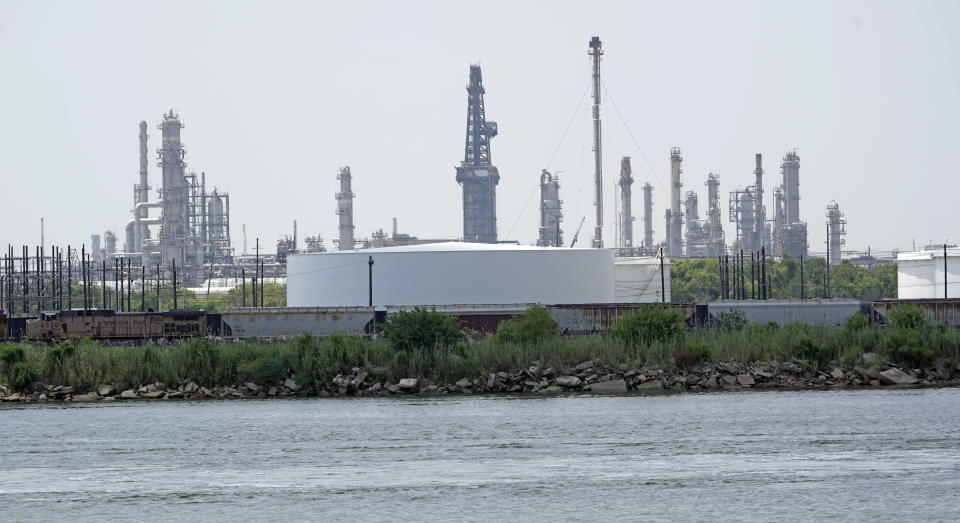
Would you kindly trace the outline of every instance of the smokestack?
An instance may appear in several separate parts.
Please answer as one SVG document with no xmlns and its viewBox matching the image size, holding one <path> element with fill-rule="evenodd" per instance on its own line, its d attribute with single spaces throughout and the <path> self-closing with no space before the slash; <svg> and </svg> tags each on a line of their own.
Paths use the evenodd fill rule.
<svg viewBox="0 0 960 523">
<path fill-rule="evenodd" d="M 396 239 L 398 232 L 398 225 L 397 218 L 393 216 L 392 221 L 392 239 Z"/>
<path fill-rule="evenodd" d="M 603 248 L 603 242 L 602 236 L 603 220 L 602 169 L 600 103 L 600 87 L 601 83 L 600 70 L 600 58 L 603 53 L 600 38 L 594 35 L 589 43 L 590 52 L 593 62 L 593 73 L 592 77 L 593 85 L 593 116 L 594 144 L 593 148 L 595 164 L 595 194 L 596 222 L 593 241 L 593 248 Z"/>
<path fill-rule="evenodd" d="M 643 187 L 643 208 L 644 236 L 643 245 L 646 251 L 652 252 L 653 246 L 653 225 L 652 218 L 653 214 L 652 193 L 653 189 L 651 183 L 646 183 Z"/>
<path fill-rule="evenodd" d="M 680 149 L 677 147 L 672 147 L 670 155 L 671 201 L 668 243 L 668 251 L 670 257 L 682 257 L 682 228 L 683 218 L 681 206 L 682 192 L 682 184 L 681 180 L 682 168 L 682 158 Z"/>
<path fill-rule="evenodd" d="M 765 223 L 765 214 L 763 202 L 763 181 L 762 154 L 758 153 L 755 156 L 756 167 L 754 172 L 755 176 L 754 211 L 754 228 L 755 242 L 751 250 L 757 251 L 765 245 L 764 239 Z"/>
<path fill-rule="evenodd" d="M 352 192 L 351 183 L 352 177 L 349 166 L 341 168 L 337 178 L 340 182 L 340 190 L 336 195 L 336 199 L 338 203 L 337 213 L 339 216 L 339 235 L 338 246 L 340 251 L 353 250 L 354 246 L 353 200 L 354 196 Z"/>
<path fill-rule="evenodd" d="M 633 220 L 631 204 L 632 198 L 632 185 L 634 181 L 632 177 L 632 171 L 630 157 L 625 156 L 621 160 L 621 170 L 619 184 L 621 191 L 621 216 L 620 247 L 628 249 L 633 249 L 633 233 L 632 224 Z"/>
</svg>

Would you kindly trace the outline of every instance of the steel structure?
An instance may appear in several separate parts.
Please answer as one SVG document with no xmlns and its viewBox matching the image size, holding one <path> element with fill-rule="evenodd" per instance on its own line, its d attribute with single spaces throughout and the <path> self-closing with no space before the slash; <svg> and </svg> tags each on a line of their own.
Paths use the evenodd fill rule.
<svg viewBox="0 0 960 523">
<path fill-rule="evenodd" d="M 652 254 L 654 250 L 653 227 L 653 209 L 652 196 L 653 188 L 650 183 L 645 183 L 643 187 L 643 215 L 644 237 L 642 247 L 643 254 L 647 255 Z"/>
<path fill-rule="evenodd" d="M 468 100 L 464 161 L 456 169 L 456 180 L 463 188 L 463 239 L 470 242 L 497 243 L 496 212 L 496 187 L 500 178 L 498 170 L 492 163 L 490 144 L 490 139 L 497 135 L 497 123 L 485 119 L 484 90 L 480 65 L 470 65 L 470 81 L 467 86 Z"/>
<path fill-rule="evenodd" d="M 633 235 L 632 194 L 632 187 L 633 181 L 630 157 L 625 156 L 621 160 L 621 170 L 618 184 L 620 188 L 620 226 L 619 243 L 618 247 L 631 250 L 634 248 Z"/>
<path fill-rule="evenodd" d="M 781 164 L 782 186 L 784 205 L 782 232 L 780 240 L 782 254 L 794 257 L 806 256 L 808 252 L 807 223 L 800 219 L 799 210 L 799 157 L 795 151 L 786 153 Z"/>
<path fill-rule="evenodd" d="M 349 165 L 341 168 L 337 177 L 340 184 L 340 190 L 336 194 L 337 206 L 336 213 L 339 217 L 339 238 L 335 241 L 339 251 L 354 250 L 354 233 L 353 200 L 355 196 L 351 186 L 352 177 Z"/>
<path fill-rule="evenodd" d="M 595 206 L 596 214 L 594 236 L 592 242 L 593 248 L 603 248 L 603 242 L 602 232 L 603 226 L 602 164 L 601 128 L 600 109 L 600 89 L 601 85 L 600 66 L 602 52 L 602 45 L 599 37 L 593 36 L 589 43 L 589 54 L 592 58 L 592 78 L 593 100 L 592 112 L 593 118 L 593 147 L 595 168 L 594 172 L 595 190 Z"/>
<path fill-rule="evenodd" d="M 683 256 L 683 216 L 681 208 L 682 202 L 682 183 L 681 179 L 682 169 L 682 155 L 679 147 L 673 147 L 670 152 L 671 207 L 666 214 L 667 218 L 668 242 L 668 256 L 678 258 Z"/>
<path fill-rule="evenodd" d="M 559 247 L 563 245 L 563 241 L 561 225 L 562 217 L 562 202 L 559 197 L 559 178 L 546 170 L 542 170 L 540 181 L 541 196 L 539 238 L 537 242 L 537 246 L 550 246 Z"/>
<path fill-rule="evenodd" d="M 846 231 L 845 226 L 847 222 L 836 201 L 832 201 L 826 208 L 826 212 L 828 231 L 829 257 L 829 264 L 835 266 L 841 264 L 842 245 L 845 245 L 845 239 Z"/>
</svg>

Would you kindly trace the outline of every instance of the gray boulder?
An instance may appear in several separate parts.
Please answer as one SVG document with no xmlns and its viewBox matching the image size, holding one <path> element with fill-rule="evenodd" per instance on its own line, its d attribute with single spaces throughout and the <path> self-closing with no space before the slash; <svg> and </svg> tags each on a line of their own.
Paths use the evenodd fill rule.
<svg viewBox="0 0 960 523">
<path fill-rule="evenodd" d="M 663 390 L 663 385 L 661 381 L 657 379 L 639 383 L 636 387 L 638 391 L 646 391 Z"/>
<path fill-rule="evenodd" d="M 594 363 L 591 359 L 590 361 L 586 361 L 579 364 L 575 367 L 575 371 L 581 371 L 589 369 L 593 367 L 594 367 Z"/>
<path fill-rule="evenodd" d="M 97 394 L 102 397 L 111 396 L 114 392 L 114 387 L 109 384 L 102 384 L 97 386 Z"/>
<path fill-rule="evenodd" d="M 627 388 L 625 380 L 620 379 L 616 380 L 605 381 L 596 383 L 590 385 L 590 391 L 598 393 L 622 393 L 627 392 Z"/>
<path fill-rule="evenodd" d="M 891 368 L 880 373 L 879 378 L 880 382 L 886 385 L 908 385 L 918 383 L 917 379 L 904 372 L 899 369 Z"/>
<path fill-rule="evenodd" d="M 120 398 L 123 399 L 135 399 L 138 397 L 136 392 L 133 389 L 129 389 L 124 391 L 120 394 Z"/>
<path fill-rule="evenodd" d="M 469 379 L 465 378 L 462 379 L 456 382 L 456 386 L 462 389 L 468 389 L 472 387 L 472 383 Z"/>
<path fill-rule="evenodd" d="M 755 385 L 754 379 L 748 374 L 740 374 L 735 378 L 738 384 L 744 387 L 749 387 Z"/>
<path fill-rule="evenodd" d="M 555 384 L 562 387 L 571 388 L 579 387 L 582 382 L 579 377 L 573 376 L 561 376 L 556 379 Z"/>
<path fill-rule="evenodd" d="M 399 381 L 398 385 L 399 389 L 408 391 L 417 389 L 418 380 L 414 378 L 404 378 Z"/>
<path fill-rule="evenodd" d="M 292 378 L 288 378 L 284 381 L 283 385 L 289 389 L 295 391 L 299 389 L 299 388 L 296 382 Z"/>
</svg>

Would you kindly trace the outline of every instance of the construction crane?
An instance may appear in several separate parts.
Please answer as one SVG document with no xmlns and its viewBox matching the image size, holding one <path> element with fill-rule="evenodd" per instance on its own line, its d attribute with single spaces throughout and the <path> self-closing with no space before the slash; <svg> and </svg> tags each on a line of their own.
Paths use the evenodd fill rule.
<svg viewBox="0 0 960 523">
<path fill-rule="evenodd" d="M 574 235 L 571 243 L 570 248 L 573 248 L 577 241 L 579 233 L 585 221 L 585 217 L 586 216 L 582 217 L 581 221 Z"/>
</svg>

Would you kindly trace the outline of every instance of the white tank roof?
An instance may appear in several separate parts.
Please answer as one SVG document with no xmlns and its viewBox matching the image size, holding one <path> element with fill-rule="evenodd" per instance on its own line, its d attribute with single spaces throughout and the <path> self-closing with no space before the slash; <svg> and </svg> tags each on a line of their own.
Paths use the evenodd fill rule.
<svg viewBox="0 0 960 523">
<path fill-rule="evenodd" d="M 295 255 L 315 256 L 313 255 L 325 256 L 343 254 L 367 253 L 371 254 L 384 253 L 417 252 L 459 252 L 492 251 L 500 252 L 519 251 L 543 251 L 572 250 L 567 248 L 530 246 L 511 244 L 496 244 L 461 242 L 439 242 L 421 244 L 387 247 L 348 250 L 317 253 L 304 253 Z M 576 248 L 575 250 L 588 250 L 591 248 Z"/>
</svg>

